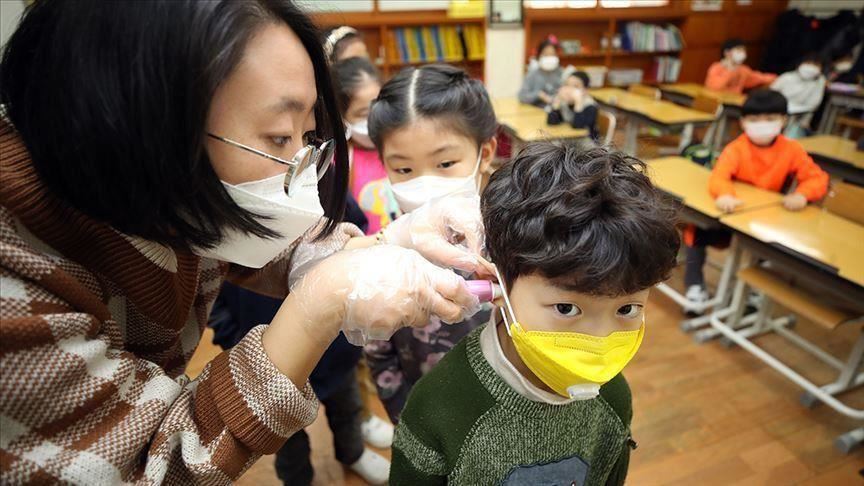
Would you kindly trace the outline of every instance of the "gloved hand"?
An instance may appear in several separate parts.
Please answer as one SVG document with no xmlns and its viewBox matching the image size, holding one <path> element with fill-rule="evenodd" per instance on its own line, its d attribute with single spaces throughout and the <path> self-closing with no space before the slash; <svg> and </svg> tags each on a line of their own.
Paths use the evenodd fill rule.
<svg viewBox="0 0 864 486">
<path fill-rule="evenodd" d="M 435 316 L 448 323 L 459 322 L 471 316 L 479 310 L 479 300 L 467 290 L 464 279 L 451 271 L 435 266 L 415 251 L 390 245 L 380 245 L 368 248 L 340 252 L 324 260 L 308 273 L 292 289 L 291 296 L 301 308 L 302 325 L 315 326 L 329 326 L 333 333 L 324 333 L 329 338 L 334 338 L 340 327 L 351 344 L 364 345 L 370 339 L 389 339 L 396 330 L 406 326 L 419 327 L 427 325 L 431 316 Z"/>
<path fill-rule="evenodd" d="M 444 198 L 432 201 L 390 223 L 382 232 L 385 243 L 416 250 L 428 260 L 442 267 L 474 272 L 480 270 L 479 257 L 483 247 L 484 235 L 479 196 L 475 194 L 451 195 Z"/>
</svg>

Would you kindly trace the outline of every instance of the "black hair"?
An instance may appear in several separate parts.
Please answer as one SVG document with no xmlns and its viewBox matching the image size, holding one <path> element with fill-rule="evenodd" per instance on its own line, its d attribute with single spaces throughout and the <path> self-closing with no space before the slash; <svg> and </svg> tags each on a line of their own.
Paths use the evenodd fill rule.
<svg viewBox="0 0 864 486">
<path fill-rule="evenodd" d="M 786 99 L 784 95 L 776 91 L 769 89 L 759 89 L 750 92 L 747 97 L 742 107 L 742 116 L 755 115 L 776 114 L 787 115 L 788 108 Z"/>
<path fill-rule="evenodd" d="M 818 53 L 812 52 L 808 52 L 802 57 L 798 64 L 809 63 L 817 64 L 821 67 L 823 64 L 823 58 Z"/>
<path fill-rule="evenodd" d="M 731 49 L 738 47 L 745 46 L 744 41 L 738 38 L 730 38 L 725 41 L 722 45 L 721 50 L 721 56 L 725 56 L 726 52 Z"/>
<path fill-rule="evenodd" d="M 572 77 L 576 77 L 582 81 L 584 87 L 587 88 L 590 86 L 590 79 L 587 73 L 586 73 L 582 71 L 574 71 L 570 73 L 571 78 Z"/>
<path fill-rule="evenodd" d="M 378 69 L 373 65 L 369 59 L 361 57 L 351 57 L 338 62 L 331 67 L 334 89 L 340 112 L 344 115 L 349 107 L 352 98 L 359 85 L 367 79 L 371 79 L 380 82 L 380 75 Z"/>
<path fill-rule="evenodd" d="M 553 46 L 557 52 L 559 47 L 558 43 L 551 39 L 552 38 L 547 37 L 540 42 L 537 47 L 536 56 L 540 57 L 543 50 L 548 46 Z"/>
<path fill-rule="evenodd" d="M 467 73 L 461 69 L 446 64 L 436 64 L 403 70 L 383 86 L 371 109 L 368 124 L 370 137 L 379 150 L 383 145 L 383 138 L 390 132 L 403 126 L 417 118 L 445 118 L 454 125 L 454 129 L 474 140 L 478 146 L 495 136 L 498 125 L 488 93 L 480 81 L 469 77 Z"/>
<path fill-rule="evenodd" d="M 363 42 L 363 38 L 359 32 L 353 31 L 344 34 L 336 40 L 330 48 L 329 54 L 326 53 L 327 49 L 325 47 L 325 54 L 327 54 L 327 59 L 329 63 L 336 63 L 341 53 L 353 42 Z M 344 27 L 332 27 L 324 31 L 322 35 L 323 41 L 326 44 L 329 37 L 338 29 L 343 28 Z"/>
<path fill-rule="evenodd" d="M 510 288 L 519 276 L 537 274 L 575 291 L 591 295 L 617 296 L 635 293 L 666 279 L 675 264 L 680 238 L 676 226 L 676 214 L 671 202 L 654 187 L 647 176 L 645 163 L 622 152 L 580 143 L 538 142 L 528 144 L 513 159 L 494 172 L 481 198 L 481 207 L 486 234 L 486 247 L 492 260 L 502 272 L 506 285 Z"/>
<path fill-rule="evenodd" d="M 235 205 L 211 166 L 205 147 L 205 125 L 214 93 L 241 60 L 247 42 L 262 25 L 282 22 L 297 35 L 311 59 L 319 98 L 315 109 L 319 137 L 336 139 L 336 164 L 318 184 L 326 214 L 330 219 L 318 236 L 323 237 L 334 230 L 344 210 L 348 168 L 344 134 L 318 32 L 308 17 L 288 0 L 233 1 L 161 0 L 116 3 L 99 0 L 40 0 L 29 7 L 4 50 L 0 72 L 0 101 L 6 105 L 8 115 L 30 152 L 34 168 L 48 189 L 74 208 L 125 233 L 177 247 L 213 247 L 230 227 L 266 238 L 280 236 L 261 223 L 264 219 Z"/>
</svg>

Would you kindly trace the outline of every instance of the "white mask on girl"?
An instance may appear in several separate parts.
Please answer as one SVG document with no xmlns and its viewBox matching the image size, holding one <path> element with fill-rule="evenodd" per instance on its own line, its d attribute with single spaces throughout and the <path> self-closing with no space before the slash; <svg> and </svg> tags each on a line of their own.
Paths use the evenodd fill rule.
<svg viewBox="0 0 864 486">
<path fill-rule="evenodd" d="M 235 185 L 222 181 L 223 185 L 235 204 L 247 211 L 271 218 L 259 220 L 263 225 L 281 235 L 281 238 L 266 238 L 246 233 L 234 228 L 226 230 L 223 238 L 215 247 L 208 249 L 194 249 L 197 255 L 229 262 L 252 268 L 260 268 L 270 262 L 319 221 L 324 213 L 318 197 L 317 168 L 313 163 L 293 182 L 297 185 L 290 198 L 286 193 L 284 185 L 286 177 L 284 173 L 264 179 Z"/>
<path fill-rule="evenodd" d="M 755 121 L 745 122 L 744 125 L 745 133 L 752 142 L 757 145 L 768 145 L 779 135 L 782 129 L 783 123 L 782 121 L 772 121 Z"/>
<path fill-rule="evenodd" d="M 482 148 L 478 155 L 475 167 L 470 176 L 453 178 L 438 176 L 423 176 L 399 183 L 390 183 L 391 191 L 401 210 L 405 213 L 411 212 L 428 202 L 452 194 L 471 193 L 476 195 L 479 191 L 477 177 L 482 155 Z"/>
<path fill-rule="evenodd" d="M 813 64 L 803 64 L 798 67 L 798 72 L 801 77 L 806 80 L 810 80 L 814 79 L 818 77 L 820 73 L 819 67 Z"/>
<path fill-rule="evenodd" d="M 368 133 L 368 119 L 365 119 L 349 125 L 350 134 L 350 138 L 353 142 L 362 147 L 368 149 L 372 149 L 375 147 Z"/>
<path fill-rule="evenodd" d="M 560 61 L 558 56 L 552 55 L 548 55 L 539 57 L 538 62 L 539 68 L 545 71 L 552 71 L 558 68 Z"/>
</svg>

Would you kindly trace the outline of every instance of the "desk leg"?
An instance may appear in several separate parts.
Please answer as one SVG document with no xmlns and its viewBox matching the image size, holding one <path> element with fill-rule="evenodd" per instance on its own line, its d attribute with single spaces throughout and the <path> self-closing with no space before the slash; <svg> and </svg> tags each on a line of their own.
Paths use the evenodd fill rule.
<svg viewBox="0 0 864 486">
<path fill-rule="evenodd" d="M 627 153 L 634 156 L 637 156 L 637 151 L 638 135 L 639 125 L 635 118 L 636 117 L 628 117 L 625 132 L 625 144 L 624 148 Z"/>
<path fill-rule="evenodd" d="M 733 282 L 735 271 L 738 269 L 743 251 L 737 237 L 734 236 L 722 269 L 720 279 L 717 287 L 715 291 L 715 297 L 708 302 L 705 310 L 711 307 L 719 309 L 728 305 L 730 296 L 729 291 Z M 682 331 L 689 332 L 703 327 L 709 324 L 711 316 L 710 313 L 705 315 L 685 320 L 681 322 L 680 326 Z"/>
<path fill-rule="evenodd" d="M 828 98 L 825 109 L 820 120 L 817 132 L 824 134 L 827 133 L 828 121 L 830 113 L 832 106 L 833 96 L 829 92 Z"/>
<path fill-rule="evenodd" d="M 692 123 L 690 124 L 686 124 L 683 129 L 679 144 L 677 148 L 679 154 L 681 154 L 686 147 L 690 144 L 693 138 L 694 127 Z"/>
</svg>

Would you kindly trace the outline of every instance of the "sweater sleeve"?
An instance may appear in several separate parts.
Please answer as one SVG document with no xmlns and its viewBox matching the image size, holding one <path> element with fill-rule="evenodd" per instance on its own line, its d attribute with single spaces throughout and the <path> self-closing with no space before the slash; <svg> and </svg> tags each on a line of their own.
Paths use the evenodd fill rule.
<svg viewBox="0 0 864 486">
<path fill-rule="evenodd" d="M 397 427 L 393 445 L 389 484 L 394 486 L 409 485 L 442 485 L 447 483 L 446 466 L 444 456 L 438 451 L 424 443 L 413 433 L 405 422 L 401 422 Z"/>
<path fill-rule="evenodd" d="M 574 111 L 570 122 L 572 127 L 577 128 L 593 129 L 595 125 L 598 112 L 597 105 L 589 105 L 584 107 L 582 111 Z"/>
<path fill-rule="evenodd" d="M 539 100 L 539 94 L 542 89 L 543 85 L 542 79 L 539 70 L 532 70 L 527 73 L 524 79 L 518 94 L 518 98 L 520 102 L 528 104 L 536 104 Z"/>
<path fill-rule="evenodd" d="M 824 197 L 827 192 L 829 180 L 828 174 L 817 165 L 806 151 L 797 142 L 791 141 L 797 145 L 799 150 L 793 160 L 793 169 L 795 173 L 797 181 L 797 185 L 795 192 L 803 195 L 807 198 L 808 202 L 814 202 Z"/>
<path fill-rule="evenodd" d="M 728 86 L 736 72 L 726 69 L 720 62 L 715 62 L 708 69 L 705 82 L 705 87 L 712 90 L 721 91 L 728 90 Z"/>
<path fill-rule="evenodd" d="M 709 191 L 712 197 L 717 198 L 722 195 L 730 195 L 735 196 L 735 192 L 733 182 L 734 176 L 737 172 L 740 161 L 734 142 L 726 147 L 718 158 L 709 178 Z"/>
<path fill-rule="evenodd" d="M 744 81 L 743 85 L 744 89 L 748 89 L 772 83 L 777 77 L 777 75 L 772 73 L 766 73 L 754 70 L 746 66 L 741 67 L 745 69 L 744 73 Z"/>
<path fill-rule="evenodd" d="M 373 341 L 364 347 L 364 351 L 372 379 L 375 384 L 378 395 L 387 412 L 388 416 L 393 423 L 398 423 L 400 414 L 407 400 L 411 388 L 406 385 L 399 359 L 398 352 L 391 340 L 386 341 Z"/>
<path fill-rule="evenodd" d="M 3 425 L 2 455 L 4 479 L 19 478 L 22 482 L 119 483 L 171 484 L 226 483 L 240 476 L 261 454 L 274 453 L 290 435 L 313 421 L 317 413 L 317 402 L 309 385 L 299 389 L 270 362 L 261 344 L 262 326 L 253 330 L 235 347 L 217 356 L 194 381 L 169 376 L 163 368 L 130 352 L 116 332 L 106 332 L 105 322 L 115 319 L 85 286 L 65 270 L 5 242 L 0 245 L 4 265 L 0 270 L 3 293 L 0 297 L 0 353 L 4 357 L 0 380 L 0 415 Z M 79 296 L 74 306 L 57 295 Z M 34 280 L 38 269 L 51 269 L 50 273 Z M 197 335 L 193 334 L 188 341 L 197 343 Z M 197 329 L 189 322 L 187 329 Z"/>
</svg>

